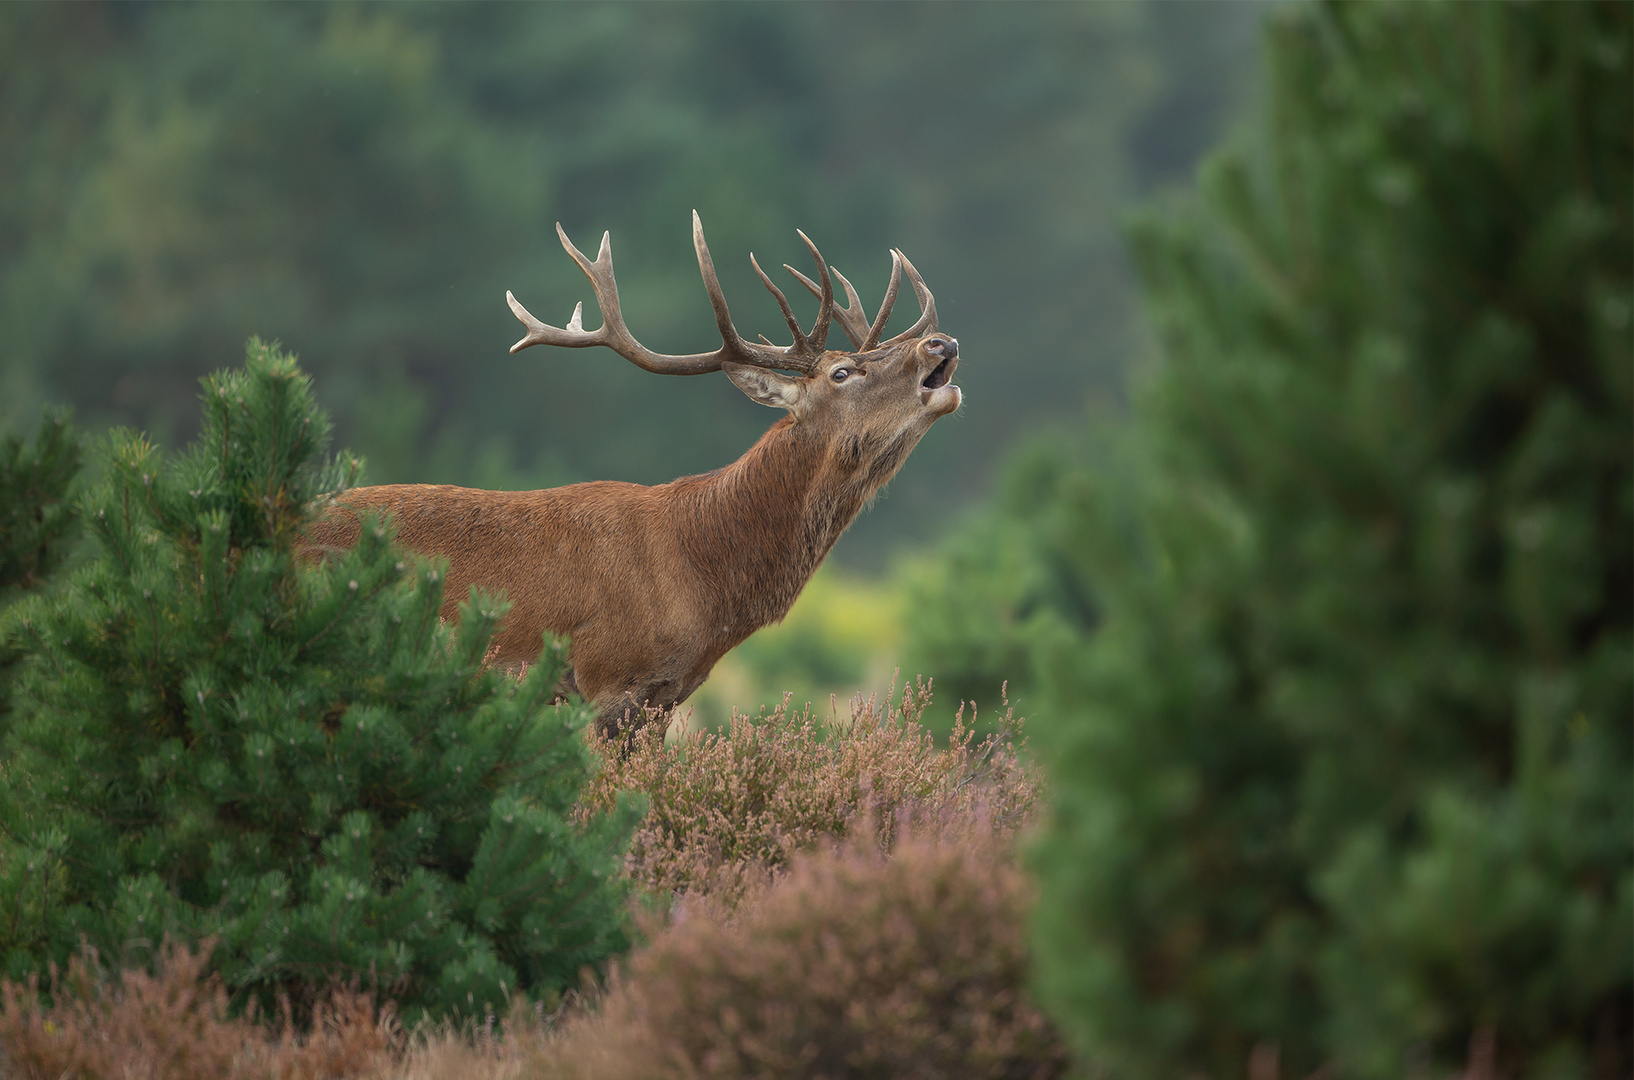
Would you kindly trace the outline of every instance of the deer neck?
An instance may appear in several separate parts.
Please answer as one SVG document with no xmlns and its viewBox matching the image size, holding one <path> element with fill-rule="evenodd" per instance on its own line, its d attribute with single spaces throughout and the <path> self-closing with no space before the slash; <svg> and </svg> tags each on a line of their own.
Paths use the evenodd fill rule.
<svg viewBox="0 0 1634 1080">
<path fill-rule="evenodd" d="M 720 621 L 744 637 L 759 627 L 781 619 L 840 536 L 883 480 L 869 485 L 868 469 L 849 468 L 825 438 L 785 418 L 776 424 L 736 462 L 717 472 L 676 482 L 687 503 L 686 551 L 695 569 L 711 583 L 710 595 L 718 598 Z"/>
</svg>

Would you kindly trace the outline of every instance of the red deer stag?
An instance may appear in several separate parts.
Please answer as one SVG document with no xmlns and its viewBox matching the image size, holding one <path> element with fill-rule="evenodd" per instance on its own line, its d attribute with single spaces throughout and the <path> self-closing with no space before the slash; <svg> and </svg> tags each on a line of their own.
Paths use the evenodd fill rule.
<svg viewBox="0 0 1634 1080">
<path fill-rule="evenodd" d="M 734 328 L 697 215 L 693 213 L 693 246 L 724 345 L 708 354 L 668 355 L 652 352 L 632 337 L 622 317 L 607 234 L 593 263 L 556 226 L 562 245 L 589 279 L 604 320 L 600 330 L 586 331 L 580 303 L 564 329 L 541 323 L 507 292 L 507 301 L 528 332 L 510 351 L 542 343 L 567 347 L 605 346 L 649 372 L 690 375 L 723 370 L 736 386 L 756 402 L 788 411 L 740 459 L 720 470 L 651 487 L 603 480 L 538 491 L 499 492 L 438 485 L 389 485 L 349 490 L 311 533 L 312 546 L 348 548 L 356 542 L 362 510 L 390 514 L 406 547 L 448 559 L 446 618 L 473 586 L 505 592 L 513 605 L 497 631 L 498 662 L 512 666 L 536 658 L 546 631 L 571 635 L 570 670 L 563 686 L 592 702 L 602 731 L 611 736 L 627 715 L 639 724 L 643 707 L 667 710 L 689 697 L 725 653 L 761 627 L 781 619 L 858 511 L 898 469 L 934 421 L 960 407 L 961 391 L 949 381 L 957 364 L 957 342 L 938 330 L 934 299 L 910 261 L 893 249 L 891 281 L 877 316 L 869 322 L 853 287 L 836 269 L 832 275 L 846 291 L 847 307 L 837 304 L 827 266 L 815 245 L 800 232 L 817 265 L 818 283 L 787 267 L 822 303 L 811 333 L 803 333 L 784 295 L 750 256 L 757 274 L 776 299 L 794 338 L 789 347 L 746 341 Z M 922 316 L 905 331 L 881 343 L 904 270 L 917 295 Z M 837 322 L 856 348 L 848 352 L 824 348 L 830 322 Z"/>
</svg>

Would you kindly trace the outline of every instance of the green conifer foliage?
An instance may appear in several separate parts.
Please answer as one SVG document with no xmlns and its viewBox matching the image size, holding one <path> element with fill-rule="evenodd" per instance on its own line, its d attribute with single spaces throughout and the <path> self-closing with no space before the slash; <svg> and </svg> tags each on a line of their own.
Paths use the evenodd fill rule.
<svg viewBox="0 0 1634 1080">
<path fill-rule="evenodd" d="M 11 590 L 29 590 L 39 585 L 59 565 L 77 531 L 68 489 L 80 470 L 80 444 L 64 412 L 48 412 L 32 445 L 12 435 L 0 440 L 0 600 Z"/>
<path fill-rule="evenodd" d="M 63 412 L 47 412 L 32 446 L 11 435 L 0 441 L 0 607 L 45 584 L 70 551 L 79 531 L 69 491 L 80 470 L 80 443 Z M 23 652 L 15 638 L 0 631 L 0 729 L 5 725 L 9 713 L 10 685 Z"/>
<path fill-rule="evenodd" d="M 1139 403 L 1139 537 L 1089 527 L 1076 565 L 1106 614 L 1100 634 L 1051 648 L 1036 714 L 1037 743 L 1054 755 L 1057 803 L 1039 854 L 1041 994 L 1089 1060 L 1119 1076 L 1242 1075 L 1255 1045 L 1277 1044 L 1286 1076 L 1334 1063 L 1342 1076 L 1383 1077 L 1460 1064 L 1477 1032 L 1493 1033 L 1499 1073 L 1516 1077 L 1629 1075 L 1634 910 L 1633 443 L 1631 6 L 1626 4 L 1369 4 L 1280 9 L 1269 30 L 1270 116 L 1263 171 L 1223 155 L 1203 170 L 1201 214 L 1144 218 L 1134 235 L 1164 360 Z"/>
<path fill-rule="evenodd" d="M 169 463 L 140 435 L 116 433 L 108 454 L 109 481 L 84 507 L 98 555 L 59 595 L 23 602 L 6 619 L 32 652 L 20 675 L 0 780 L 0 946 L 11 977 L 63 962 L 87 940 L 113 963 L 146 963 L 167 935 L 190 941 L 216 937 L 214 965 L 238 994 L 290 992 L 298 1003 L 332 979 L 356 979 L 400 1000 L 408 1016 L 475 1011 L 520 992 L 549 993 L 626 946 L 619 854 L 634 820 L 628 805 L 581 826 L 569 814 L 591 765 L 578 705 L 550 705 L 564 655 L 553 646 L 520 682 L 488 670 L 482 660 L 501 605 L 474 593 L 456 629 L 440 622 L 441 573 L 395 548 L 389 523 L 370 522 L 355 549 L 316 565 L 296 555 L 297 538 L 326 495 L 354 481 L 358 462 L 324 463 L 328 424 L 294 360 L 252 340 L 246 368 L 205 379 L 203 435 L 181 459 Z"/>
</svg>

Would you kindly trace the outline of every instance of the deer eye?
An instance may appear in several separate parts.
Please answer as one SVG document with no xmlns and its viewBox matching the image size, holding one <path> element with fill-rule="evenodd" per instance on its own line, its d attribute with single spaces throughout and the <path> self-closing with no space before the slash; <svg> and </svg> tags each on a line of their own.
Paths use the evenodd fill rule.
<svg viewBox="0 0 1634 1080">
<path fill-rule="evenodd" d="M 831 378 L 837 383 L 845 381 L 847 377 L 851 374 L 851 369 L 845 367 L 841 367 L 834 370 L 831 374 Z"/>
</svg>

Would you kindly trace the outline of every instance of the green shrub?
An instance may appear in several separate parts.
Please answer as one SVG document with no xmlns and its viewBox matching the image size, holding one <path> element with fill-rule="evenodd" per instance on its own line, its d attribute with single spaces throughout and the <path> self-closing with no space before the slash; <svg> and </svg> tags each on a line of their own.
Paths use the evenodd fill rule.
<svg viewBox="0 0 1634 1080">
<path fill-rule="evenodd" d="M 27 591 L 40 585 L 61 563 L 78 531 L 68 492 L 80 469 L 80 444 L 65 414 L 53 411 L 45 416 L 32 446 L 11 435 L 0 441 L 0 601 L 12 590 Z"/>
<path fill-rule="evenodd" d="M 1132 234 L 1163 358 L 1138 400 L 1131 515 L 1120 514 L 1093 477 L 1059 511 L 1080 523 L 1066 568 L 1102 605 L 1101 629 L 1045 643 L 1033 734 L 1052 770 L 1053 806 L 1037 860 L 1044 884 L 1036 922 L 1041 996 L 1089 1064 L 1118 1076 L 1239 1075 L 1255 1047 L 1279 1047 L 1284 1069 L 1377 1078 L 1458 1065 L 1477 1031 L 1494 1031 L 1493 1066 L 1510 1077 L 1629 1076 L 1634 1042 L 1634 746 L 1634 391 L 1631 387 L 1634 9 L 1626 5 L 1363 4 L 1280 8 L 1271 22 L 1265 168 L 1223 155 L 1202 170 L 1203 210 L 1147 214 Z"/>
<path fill-rule="evenodd" d="M 993 500 L 950 534 L 938 550 L 902 564 L 907 670 L 936 672 L 943 699 L 959 702 L 993 702 L 1002 696 L 1028 712 L 1036 705 L 1043 660 L 1059 645 L 1077 642 L 1099 625 L 1101 604 L 1092 582 L 1075 571 L 1075 554 L 1083 545 L 1085 497 L 1118 471 L 1110 446 L 1092 445 L 1068 453 L 1059 439 L 1024 445 L 1012 455 Z"/>
<path fill-rule="evenodd" d="M 43 585 L 64 560 L 79 532 L 70 497 L 70 489 L 80 470 L 80 445 L 64 414 L 48 412 L 32 445 L 28 446 L 12 435 L 0 441 L 0 607 Z M 14 637 L 0 630 L 0 730 L 8 720 L 11 681 L 23 653 Z"/>
<path fill-rule="evenodd" d="M 620 802 L 600 815 L 570 821 L 576 797 L 592 769 L 581 707 L 550 705 L 564 657 L 554 645 L 520 683 L 488 670 L 482 662 L 500 606 L 474 594 L 455 629 L 440 622 L 441 573 L 396 550 L 388 523 L 366 527 L 356 549 L 312 565 L 297 552 L 303 528 L 358 467 L 323 464 L 328 425 L 294 361 L 252 341 L 246 369 L 205 379 L 203 433 L 188 453 L 170 464 L 140 436 L 116 434 L 108 453 L 109 482 L 84 505 L 98 557 L 57 594 L 18 604 L 5 624 L 27 644 L 0 776 L 0 947 L 11 978 L 67 962 L 86 940 L 114 965 L 144 964 L 166 935 L 187 943 L 216 938 L 213 962 L 232 992 L 308 1000 L 331 980 L 359 979 L 401 1002 L 408 1020 L 424 1011 L 475 1011 L 519 991 L 548 994 L 625 947 L 624 888 L 616 871 L 633 814 Z"/>
</svg>

